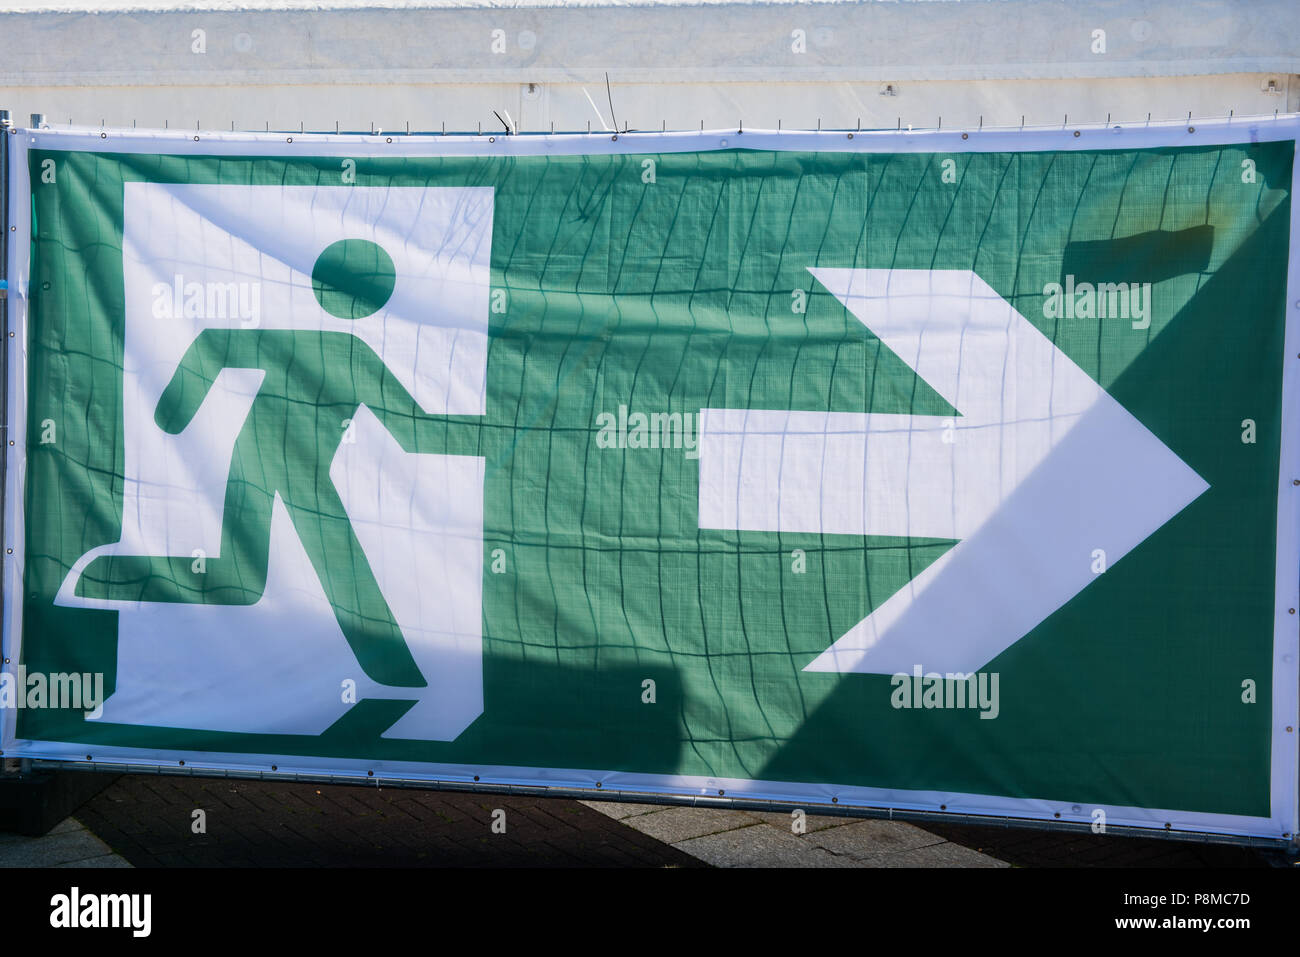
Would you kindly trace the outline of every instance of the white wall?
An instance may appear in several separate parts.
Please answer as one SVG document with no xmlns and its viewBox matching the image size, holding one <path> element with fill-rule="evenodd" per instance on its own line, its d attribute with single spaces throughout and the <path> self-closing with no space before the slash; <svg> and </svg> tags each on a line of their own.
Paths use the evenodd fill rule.
<svg viewBox="0 0 1300 957">
<path fill-rule="evenodd" d="M 582 5 L 529 0 L 507 7 L 447 0 L 391 8 L 326 0 L 327 9 L 272 9 L 277 0 L 242 9 L 166 9 L 166 0 L 114 0 L 112 13 L 82 0 L 0 0 L 0 101 L 23 125 L 31 112 L 44 112 L 51 123 L 224 128 L 388 129 L 500 130 L 493 109 L 510 116 L 521 130 L 598 130 L 611 121 L 604 76 L 609 74 L 619 128 L 777 127 L 932 126 L 1027 125 L 1160 118 L 1284 112 L 1300 108 L 1300 4 L 1295 0 L 972 0 L 966 2 L 678 3 L 667 0 L 584 0 Z M 24 13 L 14 7 L 55 8 Z"/>
</svg>

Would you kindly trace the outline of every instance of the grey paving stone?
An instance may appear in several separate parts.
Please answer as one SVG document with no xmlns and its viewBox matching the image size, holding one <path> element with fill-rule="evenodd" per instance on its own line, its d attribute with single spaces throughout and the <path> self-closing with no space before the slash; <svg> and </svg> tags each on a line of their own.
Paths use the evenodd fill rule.
<svg viewBox="0 0 1300 957">
<path fill-rule="evenodd" d="M 54 865 L 55 868 L 130 868 L 133 866 L 124 858 L 115 854 L 108 854 L 96 857 Z"/>
<path fill-rule="evenodd" d="M 807 833 L 833 828 L 841 827 L 855 823 L 859 819 L 806 814 L 804 820 Z M 789 830 L 793 819 L 789 812 L 746 812 L 756 819 L 780 829 Z"/>
<path fill-rule="evenodd" d="M 926 846 L 944 843 L 943 839 L 914 826 L 902 822 L 877 820 L 858 820 L 844 826 L 808 832 L 804 837 L 805 841 L 835 853 L 862 859 L 903 852 Z"/>
<path fill-rule="evenodd" d="M 631 817 L 660 812 L 666 809 L 665 805 L 636 804 L 628 803 L 595 801 L 581 801 L 577 803 L 598 811 L 616 820 L 622 820 Z"/>
<path fill-rule="evenodd" d="M 752 826 L 717 834 L 712 834 L 678 843 L 674 846 L 716 867 L 849 867 L 860 866 L 856 860 L 846 856 L 838 857 L 821 848 L 806 843 L 800 838 L 767 824 L 758 823 Z"/>
<path fill-rule="evenodd" d="M 959 867 L 1006 866 L 1001 862 L 904 822 L 813 816 L 805 818 L 808 830 L 800 836 L 790 830 L 791 817 L 783 813 L 683 807 L 661 807 L 583 802 L 607 816 L 712 865 L 724 867 Z"/>
<path fill-rule="evenodd" d="M 0 845 L 0 867 L 47 867 L 112 854 L 112 848 L 83 828 L 73 831 L 67 831 L 57 835 L 53 834 Z"/>
<path fill-rule="evenodd" d="M 859 859 L 861 866 L 882 867 L 940 868 L 994 868 L 1009 867 L 1009 864 L 963 846 L 946 842 L 924 846 L 888 854 Z"/>
<path fill-rule="evenodd" d="M 655 814 L 636 816 L 624 819 L 624 823 L 651 837 L 669 844 L 675 844 L 702 836 L 744 828 L 765 827 L 744 812 L 715 809 L 674 807 L 665 809 Z"/>
</svg>

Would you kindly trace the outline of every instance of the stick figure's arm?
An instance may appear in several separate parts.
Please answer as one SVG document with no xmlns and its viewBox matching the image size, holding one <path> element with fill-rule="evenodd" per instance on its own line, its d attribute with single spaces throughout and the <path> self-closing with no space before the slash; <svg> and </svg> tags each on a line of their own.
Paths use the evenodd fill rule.
<svg viewBox="0 0 1300 957">
<path fill-rule="evenodd" d="M 404 450 L 413 453 L 478 454 L 481 420 L 476 416 L 461 422 L 450 416 L 433 416 L 426 414 L 402 383 L 369 346 L 358 340 L 358 347 L 354 354 L 354 381 L 358 383 L 357 398 L 370 409 Z"/>
<path fill-rule="evenodd" d="M 249 351 L 244 346 L 253 345 L 245 330 L 206 329 L 197 336 L 184 355 L 178 367 L 161 396 L 155 414 L 155 420 L 158 426 L 168 433 L 175 434 L 182 432 L 194 417 L 220 372 L 226 367 L 245 367 L 249 365 L 251 357 L 235 354 Z"/>
<path fill-rule="evenodd" d="M 377 353 L 358 338 L 354 343 L 353 362 L 353 374 L 359 400 L 370 409 L 406 452 L 418 451 L 416 437 L 416 419 L 424 416 L 424 412 L 402 383 L 388 368 Z"/>
</svg>

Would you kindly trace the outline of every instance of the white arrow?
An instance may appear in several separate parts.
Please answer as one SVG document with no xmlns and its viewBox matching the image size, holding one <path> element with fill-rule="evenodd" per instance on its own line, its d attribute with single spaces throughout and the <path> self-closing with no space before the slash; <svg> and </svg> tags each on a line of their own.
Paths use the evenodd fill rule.
<svg viewBox="0 0 1300 957">
<path fill-rule="evenodd" d="M 705 409 L 701 419 L 699 519 L 700 528 L 958 539 L 958 543 L 805 667 L 805 671 L 907 674 L 918 664 L 928 671 L 971 673 L 986 664 L 1085 588 L 1104 565 L 1116 562 L 1206 490 L 1207 484 L 972 270 L 810 269 L 859 320 L 961 414 L 953 416 Z"/>
</svg>

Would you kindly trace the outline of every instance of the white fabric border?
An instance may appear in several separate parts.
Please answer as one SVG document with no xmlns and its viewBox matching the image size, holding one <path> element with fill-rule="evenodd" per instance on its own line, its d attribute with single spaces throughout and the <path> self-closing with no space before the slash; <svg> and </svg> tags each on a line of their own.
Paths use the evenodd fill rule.
<svg viewBox="0 0 1300 957">
<path fill-rule="evenodd" d="M 1107 825 L 1294 840 L 1300 825 L 1300 733 L 1300 617 L 1289 611 L 1300 607 L 1300 484 L 1300 421 L 1300 219 L 1295 206 L 1300 189 L 1300 159 L 1294 165 L 1283 380 L 1277 542 L 1271 762 L 1271 812 L 1269 818 L 968 794 L 588 770 L 431 764 L 204 752 L 179 752 L 95 746 L 88 760 L 84 744 L 17 740 L 8 711 L 0 708 L 0 748 L 5 756 L 157 767 L 268 772 L 273 763 L 281 774 L 354 776 L 368 783 L 384 777 L 445 782 L 516 785 L 703 796 L 715 795 L 843 807 L 864 807 L 1089 822 L 1095 808 L 1105 809 Z M 626 154 L 732 149 L 885 152 L 970 152 L 1111 149 L 1203 145 L 1289 140 L 1300 138 L 1300 114 L 1224 120 L 1084 127 L 926 131 L 704 131 L 700 132 L 534 135 L 475 135 L 196 133 L 78 128 L 22 131 L 10 135 L 10 201 L 12 236 L 9 254 L 9 408 L 11 445 L 6 476 L 5 611 L 0 647 L 11 671 L 21 659 L 26 401 L 27 284 L 30 248 L 30 188 L 27 165 L 28 149 L 247 156 L 319 155 L 355 157 Z"/>
<path fill-rule="evenodd" d="M 255 132 L 142 130 L 65 126 L 19 131 L 16 138 L 37 149 L 226 156 L 334 156 L 360 158 L 450 156 L 634 154 L 735 149 L 885 153 L 947 153 L 1117 149 L 1224 144 L 1295 139 L 1300 128 L 1300 113 L 1201 120 L 1011 128 L 956 127 L 950 130 L 740 130 L 731 128 L 697 131 L 560 133 L 556 134 L 456 133 L 452 134 Z"/>
<path fill-rule="evenodd" d="M 51 742 L 20 742 L 17 755 L 107 767 L 117 764 L 143 765 L 164 771 L 181 768 L 200 774 L 205 770 L 264 774 L 267 778 L 329 776 L 352 778 L 363 784 L 383 784 L 386 778 L 462 785 L 517 786 L 699 797 L 725 797 L 788 803 L 814 812 L 845 807 L 1019 818 L 1093 824 L 1093 811 L 1104 810 L 1106 827 L 1127 827 L 1279 839 L 1285 834 L 1278 819 L 1037 799 L 1022 799 L 956 792 L 926 791 L 683 775 L 486 765 L 442 764 L 226 753 L 149 750 Z"/>
<path fill-rule="evenodd" d="M 8 133 L 8 223 L 2 228 L 10 228 L 6 272 L 8 284 L 6 303 L 8 336 L 6 409 L 8 416 L 5 430 L 9 444 L 5 461 L 4 542 L 5 552 L 2 582 L 4 602 L 3 620 L 0 624 L 0 671 L 15 675 L 21 658 L 22 606 L 25 560 L 25 515 L 24 500 L 26 467 L 27 375 L 27 317 L 31 222 L 31 192 L 29 178 L 27 137 L 18 132 Z M 16 712 L 0 707 L 0 752 L 11 757 L 15 739 Z"/>
<path fill-rule="evenodd" d="M 1273 703 L 1271 758 L 1271 806 L 1273 819 L 1280 820 L 1293 843 L 1300 843 L 1300 702 L 1300 564 L 1300 410 L 1300 209 L 1300 154 L 1293 161 L 1285 330 L 1285 347 L 1282 388 L 1281 433 L 1277 516 L 1275 620 L 1272 699 Z M 1290 121 L 1294 132 L 1298 123 L 1294 118 Z"/>
</svg>

